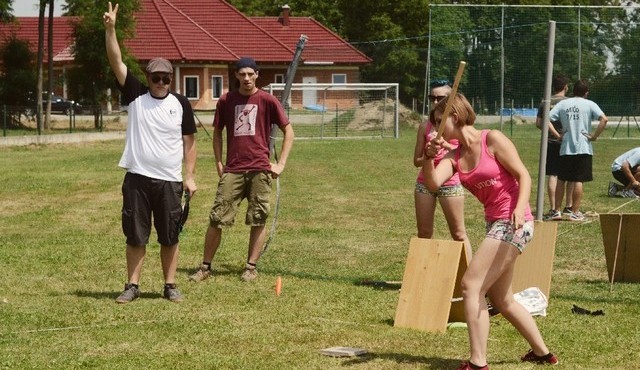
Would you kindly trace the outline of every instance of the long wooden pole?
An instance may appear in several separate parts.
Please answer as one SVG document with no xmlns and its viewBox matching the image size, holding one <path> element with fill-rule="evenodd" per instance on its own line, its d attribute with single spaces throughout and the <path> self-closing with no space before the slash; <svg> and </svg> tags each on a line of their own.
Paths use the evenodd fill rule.
<svg viewBox="0 0 640 370">
<path fill-rule="evenodd" d="M 465 61 L 460 61 L 457 73 L 456 74 L 452 90 L 449 95 L 445 109 L 442 116 L 442 119 L 445 120 L 447 119 L 450 113 L 455 96 L 456 96 L 459 84 L 465 69 L 466 63 Z M 441 124 L 438 129 L 436 139 L 439 139 L 442 135 L 443 130 L 445 125 Z"/>
</svg>

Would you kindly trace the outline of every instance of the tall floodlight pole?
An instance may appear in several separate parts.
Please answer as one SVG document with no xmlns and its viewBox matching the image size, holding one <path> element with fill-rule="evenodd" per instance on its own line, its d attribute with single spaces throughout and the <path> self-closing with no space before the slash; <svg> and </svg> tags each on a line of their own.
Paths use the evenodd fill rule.
<svg viewBox="0 0 640 370">
<path fill-rule="evenodd" d="M 545 183 L 546 170 L 545 166 L 547 156 L 549 116 L 553 70 L 555 35 L 555 31 L 556 21 L 549 21 L 548 32 L 547 62 L 545 82 L 543 120 L 542 122 L 539 167 L 536 212 L 536 219 L 542 221 L 544 205 Z"/>
</svg>

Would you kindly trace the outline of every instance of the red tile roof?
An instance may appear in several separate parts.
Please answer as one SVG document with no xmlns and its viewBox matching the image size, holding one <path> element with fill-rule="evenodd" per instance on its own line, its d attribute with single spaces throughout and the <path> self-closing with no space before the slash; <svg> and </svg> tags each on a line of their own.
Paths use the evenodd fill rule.
<svg viewBox="0 0 640 370">
<path fill-rule="evenodd" d="M 296 45 L 301 34 L 305 34 L 308 38 L 301 58 L 308 63 L 316 62 L 341 64 L 345 63 L 354 64 L 363 64 L 370 63 L 371 59 L 350 45 L 343 39 L 312 18 L 308 17 L 289 17 L 289 26 L 283 26 L 281 17 L 252 17 L 251 19 L 264 30 L 283 42 L 288 45 Z"/>
<path fill-rule="evenodd" d="M 37 52 L 38 42 L 38 17 L 16 17 L 14 23 L 0 24 L 0 43 L 4 44 L 13 34 L 19 39 L 28 42 L 33 52 Z M 68 61 L 73 59 L 70 53 L 71 46 L 73 43 L 73 22 L 78 19 L 75 17 L 53 17 L 53 24 L 54 33 L 53 42 L 53 49 L 54 61 Z M 44 42 L 44 57 L 46 62 L 48 51 L 48 17 L 45 17 Z"/>
<path fill-rule="evenodd" d="M 134 38 L 124 41 L 130 53 L 142 62 L 160 56 L 177 63 L 232 63 L 242 56 L 251 56 L 260 64 L 277 64 L 288 63 L 292 60 L 300 34 L 309 36 L 301 59 L 306 61 L 347 65 L 371 63 L 370 59 L 325 27 L 311 18 L 299 17 L 289 17 L 289 26 L 283 26 L 278 17 L 247 17 L 224 0 L 140 0 L 141 10 L 133 14 L 136 20 L 136 33 Z M 77 19 L 73 17 L 55 17 L 54 22 L 54 51 L 58 62 L 71 60 L 70 47 L 73 43 L 73 34 L 72 22 Z M 0 36 L 7 38 L 13 31 L 18 38 L 29 41 L 33 50 L 37 49 L 38 17 L 16 17 L 18 24 L 0 25 Z"/>
</svg>

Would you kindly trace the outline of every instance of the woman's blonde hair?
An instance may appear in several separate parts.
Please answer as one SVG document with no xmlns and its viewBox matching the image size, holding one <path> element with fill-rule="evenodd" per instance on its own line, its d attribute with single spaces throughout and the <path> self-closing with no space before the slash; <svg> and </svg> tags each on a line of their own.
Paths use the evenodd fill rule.
<svg viewBox="0 0 640 370">
<path fill-rule="evenodd" d="M 458 92 L 455 97 L 452 105 L 450 114 L 456 114 L 458 117 L 458 126 L 471 125 L 475 124 L 476 115 L 470 104 L 464 95 Z M 435 112 L 443 113 L 447 103 L 451 96 L 451 95 L 438 102 L 438 103 L 431 111 L 429 117 L 430 121 L 435 124 Z"/>
</svg>

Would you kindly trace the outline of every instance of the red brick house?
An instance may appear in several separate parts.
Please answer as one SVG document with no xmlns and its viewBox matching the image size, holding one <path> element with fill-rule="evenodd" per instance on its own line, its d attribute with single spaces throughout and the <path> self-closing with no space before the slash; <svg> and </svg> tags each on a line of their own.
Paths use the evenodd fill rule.
<svg viewBox="0 0 640 370">
<path fill-rule="evenodd" d="M 136 21 L 136 37 L 125 42 L 127 48 L 143 65 L 152 58 L 160 56 L 169 59 L 174 65 L 174 90 L 188 97 L 195 109 L 213 109 L 219 97 L 235 85 L 233 65 L 240 56 L 252 56 L 261 68 L 258 86 L 264 86 L 274 82 L 284 82 L 284 76 L 293 57 L 301 34 L 305 34 L 308 38 L 294 81 L 300 83 L 346 83 L 359 82 L 360 67 L 371 62 L 370 58 L 360 52 L 320 23 L 309 17 L 291 17 L 289 6 L 284 6 L 280 17 L 247 17 L 224 0 L 140 0 L 141 10 L 134 14 Z M 56 17 L 54 25 L 54 68 L 63 77 L 66 69 L 73 65 L 73 57 L 70 52 L 73 41 L 70 17 Z M 13 32 L 20 38 L 29 41 L 33 47 L 37 48 L 37 17 L 19 17 L 17 25 L 0 25 L 0 43 Z M 63 82 L 61 90 L 64 95 L 65 90 Z"/>
</svg>

